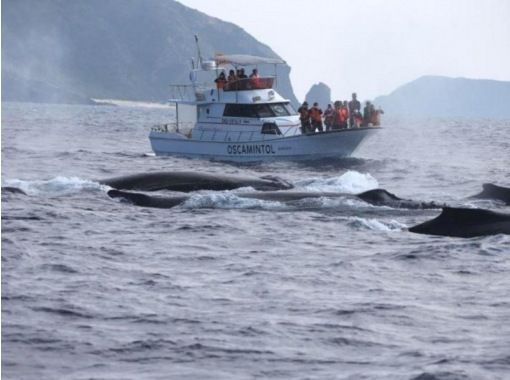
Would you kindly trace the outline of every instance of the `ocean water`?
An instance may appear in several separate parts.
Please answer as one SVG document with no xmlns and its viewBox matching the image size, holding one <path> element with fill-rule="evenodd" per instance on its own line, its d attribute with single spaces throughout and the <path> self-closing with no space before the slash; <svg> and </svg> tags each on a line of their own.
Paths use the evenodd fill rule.
<svg viewBox="0 0 510 380">
<path fill-rule="evenodd" d="M 152 124 L 169 121 L 171 110 L 162 108 L 48 105 L 3 103 L 2 108 L 2 185 L 22 188 L 28 195 L 2 193 L 2 373 L 4 379 L 311 379 L 510 379 L 510 236 L 500 235 L 468 239 L 414 235 L 406 228 L 438 215 L 440 210 L 399 210 L 346 199 L 311 199 L 288 204 L 238 198 L 234 191 L 195 193 L 185 204 L 170 210 L 143 208 L 109 198 L 97 179 L 153 170 L 193 170 L 211 173 L 282 176 L 303 191 L 359 192 L 380 186 L 404 198 L 441 201 L 468 207 L 484 207 L 510 213 L 510 208 L 492 201 L 473 201 L 465 198 L 480 191 L 484 181 L 510 186 L 510 121 L 437 119 L 406 121 L 385 117 L 382 130 L 362 146 L 353 158 L 303 163 L 288 162 L 239 165 L 152 155 L 147 135 Z"/>
</svg>

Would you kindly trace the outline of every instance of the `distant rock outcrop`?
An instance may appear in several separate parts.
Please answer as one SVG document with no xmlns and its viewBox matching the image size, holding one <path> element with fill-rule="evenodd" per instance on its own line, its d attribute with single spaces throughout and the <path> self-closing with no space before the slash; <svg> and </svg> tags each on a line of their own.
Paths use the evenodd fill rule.
<svg viewBox="0 0 510 380">
<path fill-rule="evenodd" d="M 199 36 L 203 58 L 210 58 L 217 52 L 228 54 L 247 54 L 277 58 L 277 54 L 237 26 L 206 15 L 172 0 L 95 0 L 79 1 L 57 0 L 3 0 L 2 5 L 2 100 L 77 103 L 86 103 L 91 98 L 121 99 L 144 101 L 165 101 L 169 96 L 168 83 L 188 83 L 190 60 L 195 54 L 194 33 Z M 289 78 L 290 66 L 278 65 L 277 91 L 297 105 Z M 261 74 L 274 75 L 274 67 L 260 67 Z"/>
<path fill-rule="evenodd" d="M 320 107 L 325 110 L 327 106 L 331 101 L 331 90 L 329 86 L 322 82 L 317 83 L 319 84 L 314 84 L 307 93 L 305 99 L 311 106 L 314 102 L 318 102 Z"/>
<path fill-rule="evenodd" d="M 424 76 L 400 87 L 387 96 L 380 96 L 374 100 L 375 105 L 382 107 L 387 115 L 394 115 L 418 117 L 436 117 L 495 118 L 510 118 L 510 82 L 502 81 L 444 77 L 438 76 Z"/>
</svg>

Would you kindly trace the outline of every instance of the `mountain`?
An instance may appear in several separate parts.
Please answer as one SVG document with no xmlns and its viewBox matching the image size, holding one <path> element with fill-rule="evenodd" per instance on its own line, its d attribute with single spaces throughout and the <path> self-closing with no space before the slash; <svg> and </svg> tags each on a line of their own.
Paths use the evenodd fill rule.
<svg viewBox="0 0 510 380">
<path fill-rule="evenodd" d="M 168 85 L 189 83 L 190 59 L 196 56 L 195 34 L 199 35 L 202 57 L 208 58 L 219 52 L 226 54 L 248 54 L 275 58 L 279 58 L 276 53 L 237 26 L 206 15 L 172 0 L 86 0 L 3 0 L 2 8 L 2 100 L 77 103 L 86 103 L 91 98 L 107 98 L 146 101 L 165 101 L 169 96 Z M 278 89 L 282 95 L 297 104 L 289 78 L 290 66 L 278 65 Z M 274 67 L 259 67 L 261 74 L 274 74 Z"/>
<path fill-rule="evenodd" d="M 304 99 L 309 103 L 310 107 L 314 102 L 318 102 L 320 107 L 323 109 L 326 109 L 328 104 L 331 103 L 331 90 L 329 86 L 322 82 L 317 83 L 319 84 L 314 84 L 307 93 Z"/>
<path fill-rule="evenodd" d="M 496 118 L 510 118 L 510 82 L 504 81 L 444 77 L 440 76 L 424 76 L 398 88 L 389 95 L 379 97 L 374 100 L 375 106 L 381 106 L 387 114 L 392 115 L 427 117 L 458 117 L 475 118 L 479 117 Z"/>
</svg>

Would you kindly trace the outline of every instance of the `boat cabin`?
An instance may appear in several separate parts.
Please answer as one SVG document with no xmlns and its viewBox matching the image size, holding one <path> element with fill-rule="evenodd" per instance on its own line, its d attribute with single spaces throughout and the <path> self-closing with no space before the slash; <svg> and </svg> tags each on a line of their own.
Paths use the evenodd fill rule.
<svg viewBox="0 0 510 380">
<path fill-rule="evenodd" d="M 294 135 L 300 133 L 300 126 L 298 114 L 287 99 L 283 98 L 273 87 L 277 83 L 276 70 L 274 76 L 266 76 L 254 78 L 246 78 L 228 82 L 221 88 L 217 88 L 214 80 L 222 72 L 232 68 L 236 70 L 240 66 L 264 64 L 283 64 L 283 60 L 241 55 L 230 56 L 220 55 L 213 61 L 207 61 L 202 63 L 200 68 L 195 68 L 190 72 L 191 85 L 175 85 L 171 86 L 173 98 L 169 101 L 175 105 L 176 122 L 174 126 L 167 124 L 165 128 L 171 128 L 194 139 L 218 141 L 228 141 L 250 137 L 259 139 L 261 135 Z"/>
</svg>

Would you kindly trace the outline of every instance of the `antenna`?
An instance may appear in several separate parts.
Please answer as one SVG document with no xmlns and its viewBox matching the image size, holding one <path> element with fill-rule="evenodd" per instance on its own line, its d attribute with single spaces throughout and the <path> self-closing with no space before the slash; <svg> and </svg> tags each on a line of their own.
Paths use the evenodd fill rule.
<svg viewBox="0 0 510 380">
<path fill-rule="evenodd" d="M 201 55 L 199 43 L 198 36 L 195 34 L 194 36 L 196 44 L 197 49 L 198 61 L 198 66 L 200 67 L 202 64 L 202 57 Z"/>
</svg>

